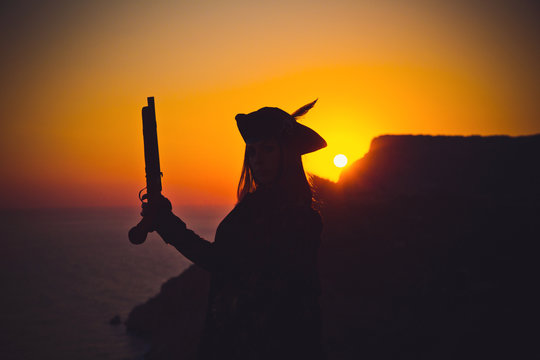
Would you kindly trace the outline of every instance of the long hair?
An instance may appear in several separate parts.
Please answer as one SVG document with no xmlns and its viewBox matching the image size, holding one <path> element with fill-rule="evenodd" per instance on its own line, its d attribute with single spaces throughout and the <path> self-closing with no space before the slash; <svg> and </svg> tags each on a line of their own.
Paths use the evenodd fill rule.
<svg viewBox="0 0 540 360">
<path fill-rule="evenodd" d="M 281 152 L 281 164 L 276 186 L 278 186 L 283 195 L 293 201 L 298 202 L 311 207 L 313 203 L 313 194 L 311 186 L 306 176 L 300 154 L 293 152 L 291 147 L 287 145 L 287 142 L 282 141 L 278 141 Z M 239 203 L 250 193 L 254 192 L 258 186 L 252 173 L 249 163 L 246 146 L 241 174 L 237 189 L 237 199 Z"/>
<path fill-rule="evenodd" d="M 237 189 L 237 201 L 241 202 L 247 194 L 254 192 L 256 189 L 256 185 L 249 163 L 247 152 L 247 145 L 244 153 L 244 157 L 243 164 L 241 174 Z"/>
</svg>

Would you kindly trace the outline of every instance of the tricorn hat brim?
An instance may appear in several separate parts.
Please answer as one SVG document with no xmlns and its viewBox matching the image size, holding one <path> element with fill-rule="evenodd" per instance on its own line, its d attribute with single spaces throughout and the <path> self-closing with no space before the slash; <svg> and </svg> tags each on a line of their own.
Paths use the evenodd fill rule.
<svg viewBox="0 0 540 360">
<path fill-rule="evenodd" d="M 246 144 L 251 144 L 271 138 L 286 140 L 293 149 L 301 155 L 316 151 L 327 146 L 326 142 L 317 132 L 306 126 L 298 123 L 294 117 L 279 108 L 266 107 L 248 114 L 237 114 L 235 118 L 237 122 L 238 129 Z"/>
</svg>

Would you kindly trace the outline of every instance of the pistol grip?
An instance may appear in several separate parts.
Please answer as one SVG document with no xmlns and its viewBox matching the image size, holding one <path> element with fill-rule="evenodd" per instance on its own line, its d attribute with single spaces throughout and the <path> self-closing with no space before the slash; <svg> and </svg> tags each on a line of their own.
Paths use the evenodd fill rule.
<svg viewBox="0 0 540 360">
<path fill-rule="evenodd" d="M 138 224 L 129 230 L 128 235 L 129 241 L 133 244 L 138 245 L 144 243 L 147 237 L 147 234 L 151 231 L 148 226 L 148 221 L 143 218 Z"/>
</svg>

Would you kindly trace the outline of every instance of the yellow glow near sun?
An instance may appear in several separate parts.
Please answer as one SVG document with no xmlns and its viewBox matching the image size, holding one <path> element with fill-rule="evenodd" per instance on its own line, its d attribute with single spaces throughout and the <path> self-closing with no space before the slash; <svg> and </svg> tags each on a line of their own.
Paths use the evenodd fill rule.
<svg viewBox="0 0 540 360">
<path fill-rule="evenodd" d="M 340 168 L 344 167 L 347 163 L 348 160 L 347 160 L 346 156 L 342 154 L 339 154 L 334 157 L 334 162 L 335 166 Z"/>
</svg>

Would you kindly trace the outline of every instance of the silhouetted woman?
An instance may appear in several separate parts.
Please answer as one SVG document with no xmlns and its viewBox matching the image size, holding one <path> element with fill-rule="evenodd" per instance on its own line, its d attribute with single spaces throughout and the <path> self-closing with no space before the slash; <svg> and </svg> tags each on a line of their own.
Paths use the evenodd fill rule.
<svg viewBox="0 0 540 360">
<path fill-rule="evenodd" d="M 211 273 L 211 279 L 206 321 L 199 350 L 199 359 L 324 359 L 321 343 L 321 323 L 319 303 L 320 287 L 317 269 L 317 257 L 322 227 L 321 217 L 312 207 L 312 192 L 303 169 L 301 155 L 326 147 L 325 140 L 309 128 L 298 123 L 296 119 L 304 114 L 314 105 L 315 100 L 290 115 L 281 109 L 266 107 L 248 114 L 237 114 L 236 119 L 239 130 L 246 143 L 244 163 L 237 191 L 238 203 L 218 226 L 214 243 L 210 243 L 186 228 L 185 223 L 169 211 L 161 211 L 155 221 L 155 227 L 160 236 L 189 259 Z"/>
</svg>

